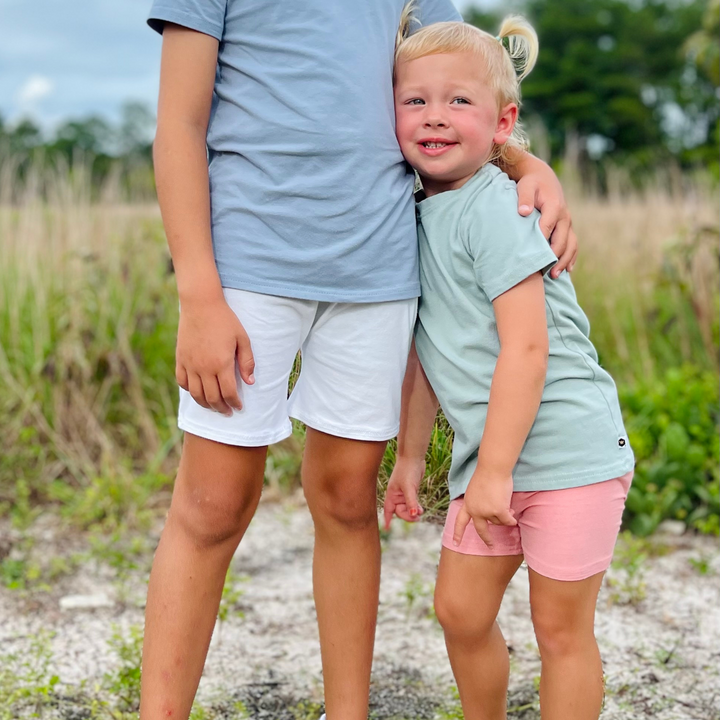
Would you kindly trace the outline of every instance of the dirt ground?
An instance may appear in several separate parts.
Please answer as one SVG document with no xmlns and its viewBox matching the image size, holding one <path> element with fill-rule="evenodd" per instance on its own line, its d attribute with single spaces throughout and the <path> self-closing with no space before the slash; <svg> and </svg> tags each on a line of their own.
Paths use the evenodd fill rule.
<svg viewBox="0 0 720 720">
<path fill-rule="evenodd" d="M 649 544 L 621 543 L 601 594 L 595 625 L 605 667 L 607 694 L 603 720 L 719 720 L 720 716 L 720 562 L 717 539 L 671 534 L 656 536 Z M 198 699 L 218 710 L 240 700 L 251 717 L 271 720 L 314 720 L 322 702 L 322 677 L 311 582 L 313 531 L 308 512 L 300 500 L 263 503 L 234 559 L 231 591 L 226 601 L 227 617 L 216 626 Z M 440 628 L 432 614 L 432 596 L 442 528 L 429 522 L 410 527 L 397 521 L 389 537 L 383 541 L 383 570 L 373 678 L 371 712 L 376 719 L 457 718 L 452 677 Z M 2 654 L 25 652 L 34 636 L 42 630 L 52 630 L 53 669 L 68 688 L 100 678 L 117 661 L 107 643 L 115 627 L 126 628 L 142 623 L 146 576 L 151 553 L 135 569 L 119 573 L 107 563 L 89 559 L 41 595 L 28 597 L 7 589 L 0 590 L 0 645 Z M 527 571 L 523 565 L 512 582 L 501 609 L 500 623 L 511 651 L 510 718 L 539 719 L 536 688 L 540 665 L 529 616 Z M 51 553 L 59 550 L 52 525 L 38 524 L 36 543 Z M 106 607 L 68 609 L 75 596 L 95 596 L 95 603 Z M 153 548 L 161 530 L 158 526 L 148 543 Z"/>
</svg>

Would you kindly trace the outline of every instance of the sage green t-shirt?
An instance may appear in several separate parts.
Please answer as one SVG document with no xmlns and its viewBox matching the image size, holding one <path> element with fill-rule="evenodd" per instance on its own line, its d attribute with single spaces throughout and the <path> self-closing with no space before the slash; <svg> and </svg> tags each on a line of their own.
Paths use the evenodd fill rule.
<svg viewBox="0 0 720 720">
<path fill-rule="evenodd" d="M 544 274 L 555 264 L 555 257 L 538 226 L 539 213 L 523 218 L 517 212 L 518 198 L 515 183 L 493 165 L 486 165 L 460 189 L 432 196 L 418 203 L 420 264 L 422 293 L 416 330 L 418 356 L 455 435 L 449 481 L 451 498 L 463 495 L 477 464 L 477 454 L 485 423 L 492 378 L 500 348 L 492 301 L 537 271 Z M 597 353 L 589 339 L 589 322 L 579 306 L 567 272 L 554 281 L 546 274 L 544 282 L 549 343 L 548 369 L 540 408 L 513 472 L 514 491 L 550 490 L 587 485 L 621 476 L 633 468 L 634 459 L 623 424 L 615 385 L 608 373 L 599 366 Z"/>
</svg>

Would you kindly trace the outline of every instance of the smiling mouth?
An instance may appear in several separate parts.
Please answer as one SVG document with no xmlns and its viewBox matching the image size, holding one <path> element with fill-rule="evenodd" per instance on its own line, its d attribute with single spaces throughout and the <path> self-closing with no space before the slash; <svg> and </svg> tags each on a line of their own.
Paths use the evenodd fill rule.
<svg viewBox="0 0 720 720">
<path fill-rule="evenodd" d="M 422 142 L 421 145 L 426 148 L 431 149 L 436 149 L 443 148 L 456 143 L 440 142 Z"/>
</svg>

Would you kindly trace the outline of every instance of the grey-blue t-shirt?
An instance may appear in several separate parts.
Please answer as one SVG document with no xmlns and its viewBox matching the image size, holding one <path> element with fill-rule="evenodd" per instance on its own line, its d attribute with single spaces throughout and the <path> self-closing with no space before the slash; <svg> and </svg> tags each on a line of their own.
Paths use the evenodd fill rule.
<svg viewBox="0 0 720 720">
<path fill-rule="evenodd" d="M 545 272 L 557 261 L 538 226 L 539 213 L 524 218 L 517 213 L 518 196 L 515 183 L 493 165 L 486 165 L 460 189 L 431 196 L 418 204 L 420 261 L 422 293 L 415 338 L 419 358 L 449 422 L 455 432 L 449 481 L 451 498 L 463 495 L 477 465 L 477 456 L 487 414 L 492 379 L 500 348 L 492 301 L 534 273 Z M 545 274 L 545 297 L 549 344 L 548 368 L 540 407 L 513 472 L 514 491 L 551 490 L 587 485 L 622 476 L 633 468 L 634 459 L 623 424 L 615 385 L 609 374 L 598 364 L 598 356 L 589 338 L 589 322 L 579 306 L 567 272 L 554 281 Z"/>
<path fill-rule="evenodd" d="M 148 22 L 159 32 L 166 21 L 205 33 L 220 41 L 212 108 L 207 137 L 214 255 L 223 286 L 296 298 L 337 302 L 371 302 L 410 298 L 419 295 L 416 227 L 412 193 L 413 175 L 408 172 L 396 140 L 392 80 L 394 44 L 404 0 L 154 0 Z M 422 24 L 461 19 L 450 0 L 418 0 L 418 19 Z"/>
</svg>

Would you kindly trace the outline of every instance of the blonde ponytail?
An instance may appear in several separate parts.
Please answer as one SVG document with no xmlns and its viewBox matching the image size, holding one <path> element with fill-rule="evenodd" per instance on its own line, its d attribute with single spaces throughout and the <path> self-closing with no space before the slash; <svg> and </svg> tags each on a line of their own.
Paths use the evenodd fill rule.
<svg viewBox="0 0 720 720">
<path fill-rule="evenodd" d="M 410 0 L 404 7 L 401 14 L 395 45 L 395 49 L 396 53 L 400 46 L 411 34 L 413 24 L 420 24 L 414 13 L 416 9 L 416 0 Z"/>
<path fill-rule="evenodd" d="M 508 40 L 507 50 L 515 68 L 519 83 L 529 74 L 536 64 L 539 46 L 537 34 L 530 24 L 521 16 L 513 15 L 505 18 L 501 25 L 498 37 L 501 43 L 504 39 Z"/>
</svg>

